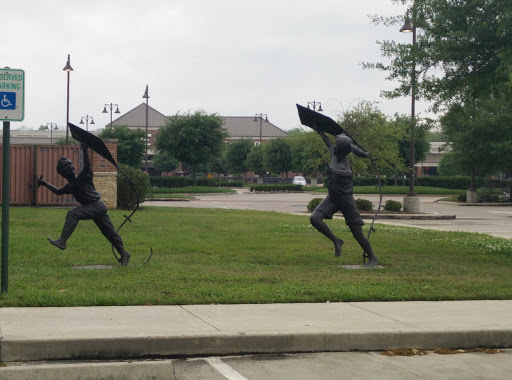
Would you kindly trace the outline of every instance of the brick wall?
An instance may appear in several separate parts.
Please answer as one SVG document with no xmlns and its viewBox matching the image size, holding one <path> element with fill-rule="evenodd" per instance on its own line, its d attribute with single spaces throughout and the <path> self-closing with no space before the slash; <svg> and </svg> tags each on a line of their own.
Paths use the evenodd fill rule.
<svg viewBox="0 0 512 380">
<path fill-rule="evenodd" d="M 91 160 L 92 170 L 94 174 L 94 184 L 96 188 L 102 195 L 102 201 L 104 202 L 108 209 L 117 209 L 117 168 L 106 159 L 94 152 Z M 117 139 L 104 139 L 103 141 L 109 150 L 114 159 L 117 163 Z"/>
</svg>

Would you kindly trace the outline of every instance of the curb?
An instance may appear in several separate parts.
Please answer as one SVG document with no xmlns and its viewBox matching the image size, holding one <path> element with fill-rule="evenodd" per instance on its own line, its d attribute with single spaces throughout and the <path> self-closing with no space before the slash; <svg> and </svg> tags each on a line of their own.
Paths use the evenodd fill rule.
<svg viewBox="0 0 512 380">
<path fill-rule="evenodd" d="M 412 219 L 419 220 L 445 220 L 456 219 L 456 215 L 434 214 L 378 214 L 376 219 L 393 219 L 414 220 Z M 374 214 L 361 214 L 362 219 L 373 219 Z"/>
<path fill-rule="evenodd" d="M 512 329 L 484 329 L 480 330 L 458 331 L 433 330 L 374 332 L 363 333 L 353 332 L 330 333 L 326 332 L 255 334 L 248 335 L 238 334 L 221 334 L 157 337 L 145 337 L 90 339 L 73 339 L 63 340 L 55 339 L 40 341 L 27 340 L 21 341 L 3 340 L 1 347 L 1 358 L 3 362 L 59 360 L 100 360 L 174 357 L 187 356 L 203 356 L 240 354 L 317 352 L 375 351 L 410 348 L 423 349 L 448 348 L 503 348 L 512 347 Z"/>
</svg>

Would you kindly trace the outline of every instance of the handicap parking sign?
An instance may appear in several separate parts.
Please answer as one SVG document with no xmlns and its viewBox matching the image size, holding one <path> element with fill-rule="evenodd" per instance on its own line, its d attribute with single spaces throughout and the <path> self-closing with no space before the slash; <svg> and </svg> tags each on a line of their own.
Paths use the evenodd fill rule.
<svg viewBox="0 0 512 380">
<path fill-rule="evenodd" d="M 15 110 L 16 108 L 16 93 L 14 92 L 0 92 L 0 109 L 11 110 Z"/>
<path fill-rule="evenodd" d="M 25 74 L 23 70 L 17 69 L 11 69 L 7 67 L 0 69 L 0 121 L 22 121 L 24 118 L 24 104 Z"/>
</svg>

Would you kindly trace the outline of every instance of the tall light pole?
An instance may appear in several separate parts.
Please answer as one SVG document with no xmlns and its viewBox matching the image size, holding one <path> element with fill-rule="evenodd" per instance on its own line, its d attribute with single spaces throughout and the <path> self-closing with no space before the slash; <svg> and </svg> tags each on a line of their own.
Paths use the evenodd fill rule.
<svg viewBox="0 0 512 380">
<path fill-rule="evenodd" d="M 149 99 L 148 90 L 148 85 L 146 85 L 145 93 L 144 94 L 142 98 L 146 99 L 146 117 L 145 130 L 146 134 L 145 139 L 145 172 L 148 173 L 148 106 Z"/>
<path fill-rule="evenodd" d="M 68 125 L 69 121 L 69 109 L 70 79 L 70 72 L 74 70 L 73 69 L 70 64 L 70 56 L 68 53 L 68 56 L 66 66 L 62 69 L 67 72 L 67 106 L 66 127 L 66 144 L 70 143 L 69 142 L 69 129 Z"/>
<path fill-rule="evenodd" d="M 259 125 L 260 129 L 259 134 L 259 143 L 261 146 L 262 140 L 262 127 L 263 117 L 265 117 L 265 122 L 269 122 L 267 114 L 259 113 L 261 114 L 256 114 L 254 118 L 254 121 L 257 121 L 259 117 Z"/>
<path fill-rule="evenodd" d="M 88 131 L 89 120 L 91 120 L 91 125 L 94 125 L 95 123 L 92 117 L 87 114 L 84 117 L 83 115 L 79 124 L 84 124 L 84 118 L 86 122 L 86 131 Z"/>
<path fill-rule="evenodd" d="M 103 109 L 102 113 L 108 113 L 107 108 L 108 107 L 110 111 L 110 128 L 112 128 L 112 116 L 113 108 L 116 107 L 116 111 L 113 113 L 120 113 L 118 106 L 118 104 L 115 104 L 111 103 L 109 104 L 105 104 L 104 107 L 104 111 Z"/>
<path fill-rule="evenodd" d="M 412 33 L 412 46 L 411 51 L 412 55 L 411 88 L 411 129 L 410 146 L 409 191 L 404 199 L 404 212 L 411 212 L 415 213 L 419 212 L 419 199 L 416 194 L 414 186 L 415 172 L 415 150 L 414 146 L 415 138 L 414 134 L 415 124 L 415 108 L 416 86 L 416 58 L 415 54 L 416 44 L 416 27 L 407 14 L 403 27 L 402 25 L 400 32 L 405 33 Z"/>
<path fill-rule="evenodd" d="M 321 106 L 321 102 L 312 101 L 307 103 L 307 108 L 310 109 L 310 105 L 311 105 L 313 110 L 316 111 L 317 111 L 316 107 L 318 104 L 318 111 L 320 112 L 324 111 L 323 110 Z"/>
<path fill-rule="evenodd" d="M 47 130 L 50 129 L 51 135 L 51 145 L 53 145 L 53 129 L 58 130 L 57 124 L 55 123 L 50 122 L 49 124 L 48 122 L 45 129 Z"/>
</svg>

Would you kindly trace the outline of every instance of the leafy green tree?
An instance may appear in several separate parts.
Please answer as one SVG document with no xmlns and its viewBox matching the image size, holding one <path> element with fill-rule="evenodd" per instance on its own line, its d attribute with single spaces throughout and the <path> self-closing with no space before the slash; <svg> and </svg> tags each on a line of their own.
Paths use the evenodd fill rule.
<svg viewBox="0 0 512 380">
<path fill-rule="evenodd" d="M 179 165 L 179 161 L 177 160 L 167 152 L 163 151 L 158 151 L 154 156 L 153 160 L 153 164 L 154 168 L 160 171 L 165 172 L 171 172 L 176 169 Z"/>
<path fill-rule="evenodd" d="M 249 139 L 239 139 L 234 141 L 227 144 L 226 158 L 226 165 L 229 171 L 233 173 L 240 174 L 248 170 L 247 157 L 253 145 L 252 141 Z"/>
<path fill-rule="evenodd" d="M 145 148 L 145 132 L 139 129 L 130 129 L 126 126 L 114 126 L 116 127 L 104 129 L 99 135 L 100 138 L 114 138 L 118 139 L 117 158 L 118 162 L 137 168 L 141 166 L 141 163 L 144 156 Z"/>
<path fill-rule="evenodd" d="M 512 69 L 512 30 L 510 26 L 512 8 L 510 1 L 489 0 L 458 1 L 454 0 L 394 0 L 409 7 L 409 17 L 417 29 L 417 39 L 415 44 L 399 44 L 392 41 L 380 42 L 382 55 L 389 59 L 389 63 L 366 63 L 364 67 L 382 70 L 388 73 L 387 79 L 399 82 L 399 86 L 390 91 L 383 91 L 384 96 L 390 98 L 411 95 L 411 89 L 418 99 L 422 98 L 431 102 L 433 112 L 448 112 L 443 124 L 444 131 L 452 141 L 453 154 L 467 157 L 464 161 L 471 161 L 471 189 L 474 189 L 476 173 L 486 165 L 480 165 L 487 159 L 492 162 L 499 162 L 499 156 L 488 150 L 489 142 L 481 138 L 481 130 L 477 121 L 479 113 L 486 113 L 484 104 L 490 99 L 501 97 L 506 91 L 509 95 L 505 99 L 510 103 L 510 84 Z M 402 17 L 387 18 L 375 17 L 373 21 L 398 28 L 403 21 Z M 495 112 L 500 113 L 509 108 L 506 104 L 502 109 L 495 108 Z M 491 112 L 482 119 L 493 119 Z M 453 118 L 454 113 L 460 115 L 461 119 L 457 120 Z"/>
<path fill-rule="evenodd" d="M 297 128 L 288 132 L 289 136 L 288 139 L 291 145 L 292 157 L 292 169 L 307 175 L 312 175 L 319 172 L 323 172 L 330 161 L 330 156 L 324 142 L 318 133 L 310 129 Z"/>
<path fill-rule="evenodd" d="M 159 132 L 155 137 L 155 141 L 157 150 L 166 152 L 181 162 L 188 164 L 192 174 L 194 186 L 196 183 L 196 175 L 199 165 L 208 163 L 220 155 L 222 149 L 224 137 L 227 137 L 227 131 L 222 127 L 223 123 L 222 118 L 216 114 L 208 114 L 202 110 L 198 110 L 184 114 L 178 114 L 168 118 L 166 125 L 161 128 Z"/>
<path fill-rule="evenodd" d="M 471 162 L 466 160 L 466 158 L 451 151 L 444 153 L 439 162 L 438 173 L 441 176 L 461 176 L 459 175 L 469 176 L 471 172 Z"/>
<path fill-rule="evenodd" d="M 398 117 L 391 121 L 371 102 L 362 101 L 352 109 L 344 112 L 340 117 L 338 122 L 347 133 L 364 149 L 368 150 L 376 161 L 379 170 L 389 170 L 395 172 L 402 172 L 405 168 L 405 160 L 400 154 L 399 147 L 399 143 L 406 138 L 406 132 L 403 125 Z M 361 174 L 368 174 L 371 170 L 371 164 L 370 160 L 360 160 L 351 155 L 348 158 L 351 162 L 354 172 Z"/>
<path fill-rule="evenodd" d="M 397 127 L 403 129 L 403 137 L 399 141 L 399 154 L 406 168 L 410 168 L 410 156 L 411 158 L 410 149 L 411 134 L 410 123 L 410 116 L 396 114 L 392 122 L 395 123 Z M 428 124 L 421 123 L 415 126 L 414 137 L 414 162 L 416 163 L 425 160 L 426 154 L 430 149 L 430 143 L 427 137 L 429 128 Z"/>
<path fill-rule="evenodd" d="M 264 145 L 264 163 L 265 167 L 270 169 L 270 171 L 278 173 L 285 172 L 286 178 L 288 178 L 288 171 L 292 169 L 292 161 L 293 157 L 292 154 L 290 141 L 286 138 L 278 138 L 276 139 L 270 140 L 270 142 Z"/>
<path fill-rule="evenodd" d="M 251 151 L 247 154 L 247 163 L 248 169 L 253 171 L 257 174 L 261 176 L 265 173 L 266 170 L 264 162 L 264 156 L 263 147 L 260 143 L 260 145 L 256 145 L 252 147 Z"/>
</svg>

